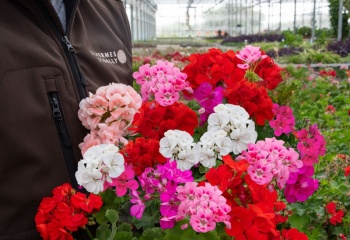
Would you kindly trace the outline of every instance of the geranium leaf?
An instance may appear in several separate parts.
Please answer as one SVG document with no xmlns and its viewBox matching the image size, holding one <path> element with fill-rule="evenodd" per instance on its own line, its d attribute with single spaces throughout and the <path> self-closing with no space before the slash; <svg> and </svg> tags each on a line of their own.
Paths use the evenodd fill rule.
<svg viewBox="0 0 350 240">
<path fill-rule="evenodd" d="M 118 219 L 119 219 L 118 212 L 116 210 L 110 209 L 106 211 L 106 216 L 109 221 L 113 224 L 117 223 Z"/>
<path fill-rule="evenodd" d="M 292 214 L 294 215 L 290 216 L 288 220 L 291 225 L 292 228 L 296 228 L 300 231 L 303 231 L 308 223 L 310 222 L 310 217 L 306 214 L 302 215 L 304 216 L 300 216 L 297 214 Z"/>
<path fill-rule="evenodd" d="M 220 237 L 218 236 L 216 231 L 212 231 L 208 232 L 199 234 L 196 235 L 194 239 L 199 240 L 208 240 L 206 239 L 215 240 L 220 240 Z"/>
<path fill-rule="evenodd" d="M 114 238 L 114 240 L 132 240 L 133 235 L 132 232 L 122 231 L 121 232 L 117 232 Z"/>
<path fill-rule="evenodd" d="M 124 222 L 120 224 L 117 228 L 117 232 L 123 232 L 121 231 L 131 232 L 132 230 L 132 226 L 128 223 Z"/>
<path fill-rule="evenodd" d="M 164 230 L 163 230 L 160 228 L 150 228 L 145 230 L 140 238 L 140 240 L 160 240 L 164 239 Z"/>
<path fill-rule="evenodd" d="M 181 228 L 182 225 L 187 223 L 186 219 L 181 221 L 177 222 L 173 228 L 165 230 L 166 235 L 165 235 L 164 239 L 169 240 L 189 239 L 194 239 L 196 233 L 190 226 L 187 228 L 183 230 Z"/>
<path fill-rule="evenodd" d="M 103 223 L 97 228 L 96 233 L 96 238 L 100 239 L 100 240 L 104 239 L 108 239 L 108 238 L 111 234 L 111 230 L 109 228 L 110 225 L 106 223 Z"/>
<path fill-rule="evenodd" d="M 144 228 L 151 228 L 155 226 L 155 224 L 159 223 L 159 221 L 160 215 L 158 211 L 151 211 L 151 208 L 153 207 L 147 207 L 145 210 L 141 219 L 135 221 L 135 225 L 137 229 Z"/>
</svg>

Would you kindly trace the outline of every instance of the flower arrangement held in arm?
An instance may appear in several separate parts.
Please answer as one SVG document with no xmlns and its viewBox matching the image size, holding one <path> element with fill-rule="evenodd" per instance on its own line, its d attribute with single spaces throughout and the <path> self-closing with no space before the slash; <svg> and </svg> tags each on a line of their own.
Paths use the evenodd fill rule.
<svg viewBox="0 0 350 240">
<path fill-rule="evenodd" d="M 307 239 L 307 235 L 286 224 L 291 213 L 286 208 L 288 203 L 307 200 L 318 188 L 318 181 L 313 178 L 313 165 L 325 151 L 325 142 L 316 125 L 300 130 L 295 129 L 295 120 L 290 107 L 274 104 L 269 96 L 268 91 L 275 89 L 282 80 L 280 68 L 259 47 L 248 46 L 239 52 L 211 49 L 205 54 L 192 54 L 189 58 L 190 63 L 181 71 L 168 61 L 159 61 L 154 65 L 147 64 L 142 66 L 132 75 L 141 86 L 141 97 L 130 87 L 120 84 L 113 84 L 99 88 L 96 93 L 81 102 L 78 115 L 84 125 L 91 131 L 80 146 L 84 157 L 79 163 L 76 177 L 79 184 L 91 193 L 90 198 L 95 198 L 95 194 L 101 195 L 105 205 L 97 204 L 82 213 L 81 217 L 91 214 L 99 225 L 96 232 L 96 239 L 116 239 L 118 235 L 146 239 L 218 239 L 229 236 L 237 239 Z M 36 221 L 38 229 L 44 239 L 50 239 L 57 233 L 50 230 L 51 219 L 42 218 L 43 211 L 40 206 Z M 64 234 L 76 231 L 78 226 L 87 229 L 85 220 L 72 227 L 57 218 L 56 222 L 65 230 Z M 55 202 L 48 211 L 57 212 Z M 268 128 L 269 132 L 260 132 L 262 128 Z M 182 94 L 186 100 L 179 101 Z M 332 210 L 333 217 L 339 213 Z M 45 197 L 41 206 L 48 201 Z"/>
</svg>

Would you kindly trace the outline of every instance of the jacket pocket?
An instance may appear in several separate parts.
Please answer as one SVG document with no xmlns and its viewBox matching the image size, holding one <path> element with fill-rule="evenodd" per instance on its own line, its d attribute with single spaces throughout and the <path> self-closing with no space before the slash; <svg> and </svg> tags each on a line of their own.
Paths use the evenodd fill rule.
<svg viewBox="0 0 350 240">
<path fill-rule="evenodd" d="M 57 69 L 52 67 L 38 67 L 11 71 L 7 72 L 0 81 L 0 171 L 0 196 L 1 202 L 0 207 L 1 217 L 6 220 L 0 223 L 0 237 L 23 233 L 35 229 L 34 218 L 36 211 L 42 198 L 49 195 L 53 188 L 65 182 L 70 182 L 61 146 L 59 133 L 52 115 L 53 111 L 48 96 L 48 91 L 45 80 L 49 75 L 53 78 L 63 80 L 61 72 Z"/>
</svg>

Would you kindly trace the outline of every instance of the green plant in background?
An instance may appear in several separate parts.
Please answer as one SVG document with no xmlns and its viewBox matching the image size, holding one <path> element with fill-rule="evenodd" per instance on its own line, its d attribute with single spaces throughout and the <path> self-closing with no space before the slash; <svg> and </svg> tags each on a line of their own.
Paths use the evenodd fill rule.
<svg viewBox="0 0 350 240">
<path fill-rule="evenodd" d="M 344 176 L 344 169 L 350 165 L 350 123 L 349 119 L 350 101 L 350 84 L 343 78 L 339 79 L 332 76 L 322 77 L 317 75 L 317 72 L 310 71 L 306 68 L 296 68 L 289 66 L 287 69 L 288 75 L 286 83 L 278 89 L 281 98 L 275 98 L 277 101 L 289 103 L 293 110 L 294 116 L 298 121 L 296 126 L 303 126 L 309 122 L 318 122 L 318 126 L 327 141 L 327 152 L 325 156 L 320 159 L 315 169 L 315 174 L 319 182 L 319 189 L 311 198 L 304 202 L 294 203 L 290 205 L 290 209 L 293 213 L 288 220 L 291 225 L 301 231 L 306 231 L 310 240 L 316 240 L 343 239 L 350 234 L 350 190 L 349 177 Z M 335 204 L 337 213 L 342 212 L 344 215 L 340 223 L 332 223 L 331 219 L 333 216 L 326 207 L 330 204 Z M 288 91 L 292 97 L 288 97 Z M 292 85 L 295 89 L 291 90 Z"/>
<path fill-rule="evenodd" d="M 311 33 L 312 31 L 310 27 L 305 26 L 298 28 L 296 32 L 298 32 L 296 33 L 304 37 L 305 38 L 309 38 L 311 37 Z"/>
<path fill-rule="evenodd" d="M 336 37 L 337 36 L 338 28 L 339 8 L 339 0 L 328 0 L 329 4 L 329 8 L 330 22 L 333 35 L 333 37 Z M 350 28 L 348 22 L 348 14 L 344 12 L 342 17 L 343 21 L 342 30 L 342 38 L 344 39 L 348 37 Z M 344 6 L 348 6 L 349 4 L 347 0 Z"/>
<path fill-rule="evenodd" d="M 299 46 L 303 41 L 302 36 L 299 34 L 294 33 L 292 30 L 286 30 L 281 33 L 285 36 L 284 43 L 288 46 Z"/>
</svg>

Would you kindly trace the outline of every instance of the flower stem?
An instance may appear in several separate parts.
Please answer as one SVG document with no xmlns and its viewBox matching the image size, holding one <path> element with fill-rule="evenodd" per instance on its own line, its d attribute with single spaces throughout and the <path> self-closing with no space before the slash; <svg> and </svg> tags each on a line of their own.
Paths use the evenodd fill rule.
<svg viewBox="0 0 350 240">
<path fill-rule="evenodd" d="M 91 233 L 89 229 L 87 229 L 89 228 L 85 226 L 85 228 L 84 228 L 86 232 L 90 239 L 91 240 L 95 239 L 94 238 Z"/>
</svg>

